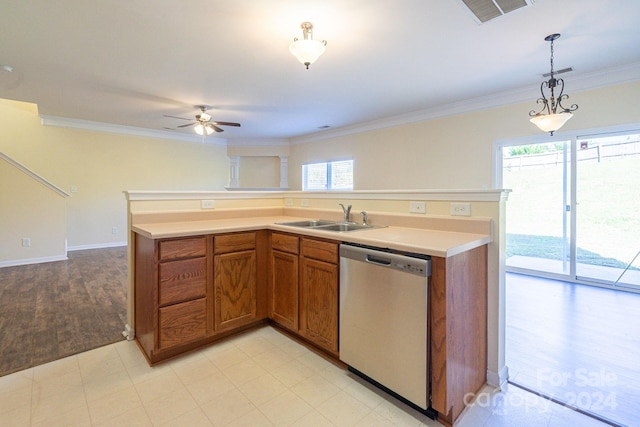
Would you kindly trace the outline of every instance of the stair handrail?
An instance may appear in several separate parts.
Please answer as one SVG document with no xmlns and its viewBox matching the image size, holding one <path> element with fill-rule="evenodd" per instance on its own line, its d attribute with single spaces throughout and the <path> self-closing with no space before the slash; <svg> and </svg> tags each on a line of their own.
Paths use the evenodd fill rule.
<svg viewBox="0 0 640 427">
<path fill-rule="evenodd" d="M 20 163 L 1 152 L 0 153 L 0 159 L 4 160 L 21 171 L 37 181 L 44 185 L 58 194 L 63 197 L 70 197 L 71 195 L 55 185 L 46 179 L 39 175 Z"/>
</svg>

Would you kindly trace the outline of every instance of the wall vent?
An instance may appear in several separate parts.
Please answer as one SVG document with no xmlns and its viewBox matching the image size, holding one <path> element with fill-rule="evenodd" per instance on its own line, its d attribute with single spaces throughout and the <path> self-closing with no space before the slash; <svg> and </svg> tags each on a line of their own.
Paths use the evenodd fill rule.
<svg viewBox="0 0 640 427">
<path fill-rule="evenodd" d="M 459 0 L 473 15 L 475 20 L 479 23 L 483 23 L 523 7 L 531 6 L 535 0 Z"/>
</svg>

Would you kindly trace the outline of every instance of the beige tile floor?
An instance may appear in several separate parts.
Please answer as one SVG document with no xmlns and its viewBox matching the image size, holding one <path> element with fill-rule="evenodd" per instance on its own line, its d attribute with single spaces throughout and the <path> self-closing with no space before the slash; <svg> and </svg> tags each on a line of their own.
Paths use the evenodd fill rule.
<svg viewBox="0 0 640 427">
<path fill-rule="evenodd" d="M 0 425 L 8 426 L 280 426 L 436 426 L 440 425 L 358 379 L 270 327 L 264 327 L 213 345 L 202 350 L 153 368 L 149 367 L 135 343 L 124 341 L 22 371 L 0 378 Z M 603 424 L 513 387 L 502 393 L 488 388 L 462 418 L 459 426 L 598 426 Z"/>
</svg>

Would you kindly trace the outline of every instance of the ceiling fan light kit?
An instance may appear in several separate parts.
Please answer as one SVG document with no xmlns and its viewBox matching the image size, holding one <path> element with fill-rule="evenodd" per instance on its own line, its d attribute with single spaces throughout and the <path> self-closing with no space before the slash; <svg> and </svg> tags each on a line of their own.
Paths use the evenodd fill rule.
<svg viewBox="0 0 640 427">
<path fill-rule="evenodd" d="M 195 121 L 184 125 L 176 126 L 179 128 L 194 126 L 195 125 L 194 129 L 197 134 L 202 136 L 206 135 L 210 135 L 214 132 L 224 132 L 224 130 L 218 126 L 228 126 L 241 127 L 240 123 L 217 121 L 212 121 L 212 116 L 206 112 L 208 107 L 204 105 L 195 106 L 200 109 L 200 113 L 195 115 Z M 182 117 L 170 116 L 164 116 L 166 117 L 175 118 L 183 120 L 193 120 L 191 119 L 186 119 Z"/>
<path fill-rule="evenodd" d="M 572 112 L 578 109 L 578 105 L 574 104 L 567 108 L 562 105 L 562 101 L 569 98 L 568 94 L 564 94 L 564 80 L 554 78 L 554 43 L 561 35 L 557 33 L 545 37 L 545 41 L 550 41 L 550 65 L 551 70 L 549 74 L 550 77 L 548 81 L 543 81 L 540 88 L 541 96 L 536 102 L 543 105 L 541 110 L 537 112 L 534 110 L 529 111 L 530 121 L 541 130 L 545 132 L 549 132 L 551 136 L 569 120 L 573 117 Z M 549 97 L 545 96 L 545 87 L 549 92 Z M 556 98 L 555 91 L 558 87 L 559 93 Z"/>
<path fill-rule="evenodd" d="M 313 40 L 313 24 L 310 22 L 303 22 L 301 26 L 303 33 L 303 39 L 294 38 L 294 40 L 289 47 L 290 52 L 308 69 L 310 65 L 314 63 L 326 50 L 326 40 L 320 41 Z"/>
<path fill-rule="evenodd" d="M 194 129 L 197 134 L 203 136 L 206 132 L 206 135 L 211 135 L 214 131 L 211 127 L 201 124 L 197 124 Z"/>
</svg>

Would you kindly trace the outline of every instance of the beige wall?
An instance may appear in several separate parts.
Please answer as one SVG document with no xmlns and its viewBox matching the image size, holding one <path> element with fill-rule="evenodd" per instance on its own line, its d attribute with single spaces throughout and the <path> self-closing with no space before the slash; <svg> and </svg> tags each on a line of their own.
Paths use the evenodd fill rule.
<svg viewBox="0 0 640 427">
<path fill-rule="evenodd" d="M 280 158 L 272 156 L 242 156 L 239 162 L 239 176 L 240 186 L 244 188 L 278 188 L 280 184 Z"/>
<path fill-rule="evenodd" d="M 4 159 L 0 157 L 0 243 L 0 266 L 66 259 L 66 205 L 67 199 L 65 195 L 47 186 Z M 23 246 L 21 241 L 27 237 L 30 241 L 30 246 Z"/>
<path fill-rule="evenodd" d="M 290 149 L 289 166 L 289 185 L 292 190 L 301 190 L 301 164 L 344 159 L 354 159 L 354 190 L 411 189 L 465 189 L 492 188 L 492 143 L 497 140 L 542 134 L 529 122 L 528 112 L 535 107 L 535 92 L 530 102 L 513 105 L 411 124 L 335 137 L 320 138 L 312 142 L 292 145 Z M 571 94 L 571 101 L 579 104 L 579 109 L 560 132 L 640 122 L 640 81 L 631 83 Z"/>
<path fill-rule="evenodd" d="M 155 190 L 222 190 L 228 181 L 228 160 L 225 147 L 206 144 L 182 142 L 55 127 L 42 126 L 35 105 L 0 100 L 0 151 L 72 195 L 67 200 L 67 228 L 69 249 L 77 248 L 125 244 L 127 240 L 127 230 L 126 201 L 122 191 L 134 189 Z M 112 234 L 112 227 L 117 227 L 117 234 Z M 77 192 L 71 193 L 72 186 L 77 187 Z"/>
</svg>

